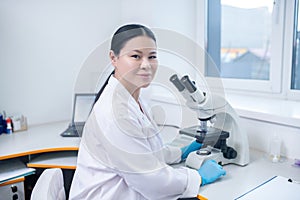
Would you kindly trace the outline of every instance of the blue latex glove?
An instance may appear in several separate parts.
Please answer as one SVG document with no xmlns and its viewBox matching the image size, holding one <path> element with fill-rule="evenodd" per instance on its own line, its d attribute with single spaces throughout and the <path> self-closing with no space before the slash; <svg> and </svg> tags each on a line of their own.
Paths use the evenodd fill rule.
<svg viewBox="0 0 300 200">
<path fill-rule="evenodd" d="M 185 160 L 189 154 L 190 153 L 194 151 L 199 150 L 201 148 L 202 144 L 198 143 L 198 142 L 195 141 L 197 140 L 194 141 L 188 145 L 184 147 L 181 148 L 182 153 L 181 158 L 181 160 Z"/>
<path fill-rule="evenodd" d="M 226 173 L 226 171 L 218 164 L 217 164 L 215 160 L 208 160 L 204 162 L 198 171 L 198 172 L 202 178 L 202 182 L 201 184 L 202 186 L 213 182 L 215 181 L 223 175 L 227 174 Z"/>
</svg>

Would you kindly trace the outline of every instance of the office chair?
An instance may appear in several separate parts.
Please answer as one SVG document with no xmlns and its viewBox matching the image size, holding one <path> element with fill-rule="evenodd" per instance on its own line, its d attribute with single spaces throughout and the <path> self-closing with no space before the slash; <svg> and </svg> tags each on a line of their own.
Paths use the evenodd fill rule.
<svg viewBox="0 0 300 200">
<path fill-rule="evenodd" d="M 51 168 L 53 169 L 48 169 L 44 170 L 33 189 L 31 196 L 31 200 L 42 200 L 40 199 L 47 200 L 66 200 L 66 196 L 65 192 L 63 174 L 61 169 L 59 168 Z"/>
</svg>

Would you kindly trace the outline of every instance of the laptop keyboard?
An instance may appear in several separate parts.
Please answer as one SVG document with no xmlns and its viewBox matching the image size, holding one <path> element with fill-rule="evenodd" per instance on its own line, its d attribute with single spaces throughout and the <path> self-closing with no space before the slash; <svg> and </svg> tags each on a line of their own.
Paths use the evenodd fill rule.
<svg viewBox="0 0 300 200">
<path fill-rule="evenodd" d="M 77 125 L 72 125 L 67 128 L 62 134 L 61 132 L 61 136 L 66 137 L 80 137 L 82 134 L 83 129 L 84 125 L 85 124 L 77 124 L 79 125 L 75 124 Z"/>
</svg>

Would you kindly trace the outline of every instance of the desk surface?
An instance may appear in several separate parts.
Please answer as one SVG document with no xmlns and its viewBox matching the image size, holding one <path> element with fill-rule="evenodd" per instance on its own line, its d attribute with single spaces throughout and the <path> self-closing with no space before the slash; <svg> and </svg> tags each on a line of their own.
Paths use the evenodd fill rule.
<svg viewBox="0 0 300 200">
<path fill-rule="evenodd" d="M 287 159 L 280 163 L 273 163 L 267 159 L 264 153 L 252 150 L 250 152 L 250 162 L 247 166 L 243 167 L 238 166 L 234 165 L 230 165 L 224 166 L 227 174 L 219 180 L 214 183 L 204 186 L 199 189 L 200 194 L 206 197 L 210 200 L 227 199 L 234 199 L 256 187 L 268 180 L 276 175 L 294 179 L 295 180 L 300 181 L 300 167 L 293 167 L 293 160 Z M 276 192 L 281 192 L 279 191 L 273 191 Z"/>
<path fill-rule="evenodd" d="M 0 137 L 0 160 L 12 158 L 34 154 L 48 152 L 63 151 L 67 151 L 78 150 L 80 138 L 76 137 L 73 138 L 69 137 L 61 137 L 60 134 L 62 132 L 67 128 L 68 122 L 60 122 L 58 123 L 52 123 L 41 125 L 29 127 L 27 131 L 18 132 L 11 134 L 2 134 Z"/>
</svg>

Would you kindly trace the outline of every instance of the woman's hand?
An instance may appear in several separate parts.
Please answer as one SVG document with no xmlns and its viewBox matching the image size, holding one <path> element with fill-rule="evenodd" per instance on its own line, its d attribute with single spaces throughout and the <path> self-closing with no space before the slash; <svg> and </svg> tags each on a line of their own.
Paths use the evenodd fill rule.
<svg viewBox="0 0 300 200">
<path fill-rule="evenodd" d="M 181 158 L 182 161 L 186 159 L 191 152 L 198 150 L 201 148 L 202 144 L 195 141 L 193 141 L 193 142 L 186 146 L 181 148 L 182 153 Z"/>
<path fill-rule="evenodd" d="M 202 186 L 213 182 L 217 180 L 219 178 L 224 175 L 226 175 L 226 171 L 223 169 L 221 165 L 217 164 L 215 160 L 209 160 L 205 161 L 198 171 L 198 172 L 202 178 L 202 182 L 201 184 Z"/>
</svg>

